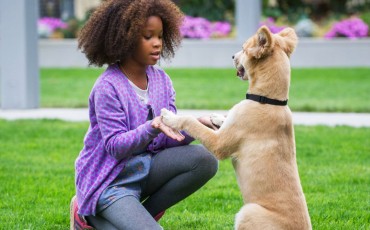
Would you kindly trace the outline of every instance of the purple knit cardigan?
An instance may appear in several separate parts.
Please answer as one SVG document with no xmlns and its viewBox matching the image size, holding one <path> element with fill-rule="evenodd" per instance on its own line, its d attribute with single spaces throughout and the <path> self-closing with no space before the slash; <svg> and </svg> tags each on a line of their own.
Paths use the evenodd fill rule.
<svg viewBox="0 0 370 230">
<path fill-rule="evenodd" d="M 120 70 L 117 64 L 108 67 L 106 71 L 98 78 L 91 92 L 89 99 L 89 111 L 90 125 L 84 139 L 84 146 L 75 162 L 75 180 L 79 210 L 79 214 L 86 216 L 89 215 L 95 215 L 97 201 L 102 192 L 116 177 L 124 167 L 127 160 L 134 153 L 145 150 L 142 146 L 147 146 L 146 150 L 151 152 L 156 153 L 165 148 L 188 144 L 194 139 L 185 134 L 186 138 L 182 142 L 178 142 L 169 138 L 151 127 L 151 121 L 147 121 L 149 110 L 148 106 L 140 101 L 125 75 Z M 176 113 L 175 100 L 175 92 L 170 79 L 164 71 L 154 66 L 149 66 L 146 72 L 148 77 L 149 87 L 149 98 L 148 103 L 152 109 L 154 117 L 159 115 L 162 108 L 166 108 Z"/>
</svg>

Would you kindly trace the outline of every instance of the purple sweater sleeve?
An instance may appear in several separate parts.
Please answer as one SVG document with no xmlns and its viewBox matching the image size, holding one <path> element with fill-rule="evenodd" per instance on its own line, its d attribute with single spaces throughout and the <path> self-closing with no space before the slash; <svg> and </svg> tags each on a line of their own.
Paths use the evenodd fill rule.
<svg viewBox="0 0 370 230">
<path fill-rule="evenodd" d="M 119 100 L 115 91 L 116 89 L 112 86 L 110 82 L 104 81 L 95 88 L 94 103 L 97 120 L 104 142 L 106 151 L 112 156 L 118 160 L 131 156 L 132 154 L 139 153 L 145 150 L 145 147 L 159 134 L 159 130 L 152 128 L 149 120 L 134 129 L 130 130 L 128 120 L 127 113 Z"/>
<path fill-rule="evenodd" d="M 190 144 L 195 139 L 190 136 L 184 131 L 180 132 L 185 136 L 185 139 L 183 141 L 179 142 L 171 138 L 167 137 L 166 138 L 166 147 L 172 147 Z M 168 83 L 169 91 L 171 92 L 170 96 L 169 105 L 169 110 L 175 113 L 175 114 L 177 113 L 177 109 L 175 105 L 175 103 L 176 93 L 174 89 L 171 80 L 169 85 Z"/>
</svg>

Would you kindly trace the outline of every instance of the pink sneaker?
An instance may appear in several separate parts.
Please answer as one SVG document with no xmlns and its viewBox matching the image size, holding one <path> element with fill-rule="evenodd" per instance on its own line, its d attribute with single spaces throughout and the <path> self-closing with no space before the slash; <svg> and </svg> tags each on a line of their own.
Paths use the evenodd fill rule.
<svg viewBox="0 0 370 230">
<path fill-rule="evenodd" d="M 77 199 L 76 196 L 74 196 L 71 201 L 70 206 L 70 230 L 93 230 L 94 228 L 88 225 L 87 221 L 77 213 L 78 209 Z"/>
<path fill-rule="evenodd" d="M 163 215 L 164 215 L 165 211 L 163 211 L 159 213 L 153 218 L 158 222 L 160 220 Z"/>
</svg>

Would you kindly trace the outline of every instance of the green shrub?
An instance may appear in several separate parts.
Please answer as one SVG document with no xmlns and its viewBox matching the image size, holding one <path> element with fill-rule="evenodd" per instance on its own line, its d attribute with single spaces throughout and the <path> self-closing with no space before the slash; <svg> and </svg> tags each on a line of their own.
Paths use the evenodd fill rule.
<svg viewBox="0 0 370 230">
<path fill-rule="evenodd" d="M 235 1 L 225 0 L 177 0 L 173 2 L 175 2 L 181 9 L 185 14 L 190 16 L 197 17 L 202 17 L 206 18 L 211 21 L 226 21 L 233 22 L 234 15 Z"/>
</svg>

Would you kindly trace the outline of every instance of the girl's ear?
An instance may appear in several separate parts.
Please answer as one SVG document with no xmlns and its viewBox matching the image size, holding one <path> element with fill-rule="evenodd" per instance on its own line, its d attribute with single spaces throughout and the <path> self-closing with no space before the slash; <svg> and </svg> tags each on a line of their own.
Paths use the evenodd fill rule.
<svg viewBox="0 0 370 230">
<path fill-rule="evenodd" d="M 294 29 L 288 27 L 277 34 L 282 37 L 281 42 L 279 42 L 281 47 L 288 56 L 290 56 L 293 52 L 294 51 L 298 41 L 298 38 Z"/>
<path fill-rule="evenodd" d="M 255 36 L 255 42 L 254 46 L 249 49 L 249 53 L 254 57 L 257 59 L 259 59 L 269 54 L 272 50 L 274 46 L 274 39 L 271 32 L 270 31 L 267 26 L 263 26 L 261 27 L 260 27 Z"/>
</svg>

